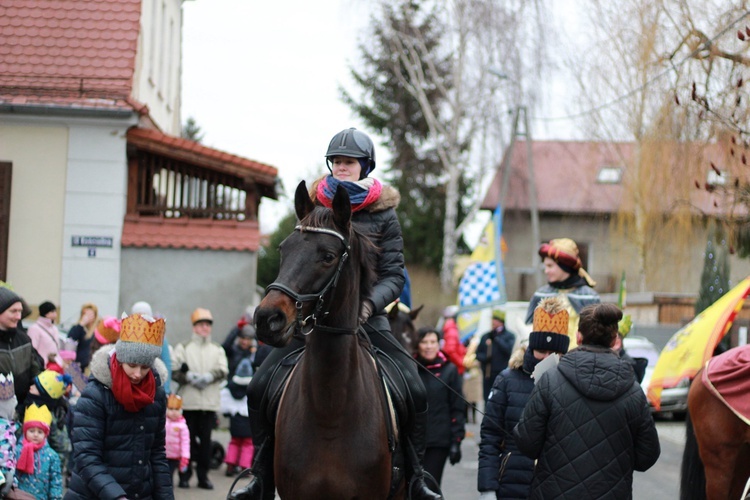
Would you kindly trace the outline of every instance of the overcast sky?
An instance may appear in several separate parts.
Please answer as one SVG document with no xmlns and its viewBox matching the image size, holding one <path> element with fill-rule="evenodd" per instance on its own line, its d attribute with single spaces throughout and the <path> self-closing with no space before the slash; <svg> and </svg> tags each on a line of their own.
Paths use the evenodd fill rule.
<svg viewBox="0 0 750 500">
<path fill-rule="evenodd" d="M 360 0 L 191 0 L 183 3 L 183 61 L 182 118 L 194 117 L 205 134 L 203 144 L 277 167 L 287 194 L 292 196 L 298 182 L 304 179 L 310 181 L 325 172 L 324 154 L 331 136 L 342 129 L 352 126 L 368 131 L 339 99 L 338 86 L 342 85 L 358 96 L 358 91 L 350 79 L 348 67 L 357 57 L 358 34 L 366 32 L 372 2 Z M 273 232 L 280 216 L 291 210 L 293 201 L 282 197 L 278 203 L 265 199 L 261 204 L 261 231 Z M 568 138 L 558 131 L 567 129 L 555 123 L 556 134 L 541 129 L 533 138 Z M 478 238 L 483 223 L 481 217 L 471 237 Z M 554 117 L 565 113 L 559 107 L 550 111 Z M 385 157 L 383 147 L 377 149 L 379 161 Z M 561 101 L 551 97 L 550 102 Z"/>
</svg>

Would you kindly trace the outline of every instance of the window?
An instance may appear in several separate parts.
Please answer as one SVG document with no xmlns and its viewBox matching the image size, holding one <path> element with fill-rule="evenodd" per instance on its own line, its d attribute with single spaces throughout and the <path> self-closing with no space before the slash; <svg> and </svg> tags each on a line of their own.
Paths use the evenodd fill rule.
<svg viewBox="0 0 750 500">
<path fill-rule="evenodd" d="M 622 174 L 623 168 L 621 167 L 606 166 L 599 169 L 597 177 L 597 182 L 604 184 L 620 184 L 622 179 Z"/>
</svg>

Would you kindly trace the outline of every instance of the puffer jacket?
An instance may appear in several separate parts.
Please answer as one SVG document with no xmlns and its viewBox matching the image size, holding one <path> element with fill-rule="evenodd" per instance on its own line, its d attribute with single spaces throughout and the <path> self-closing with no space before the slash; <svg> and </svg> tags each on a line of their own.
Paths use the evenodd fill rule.
<svg viewBox="0 0 750 500">
<path fill-rule="evenodd" d="M 495 491 L 497 499 L 527 499 L 533 475 L 534 461 L 521 453 L 513 438 L 513 429 L 518 422 L 534 387 L 534 380 L 523 368 L 525 348 L 521 347 L 515 350 L 507 367 L 494 381 L 481 425 L 481 437 L 479 448 L 478 491 Z M 500 459 L 506 456 L 507 460 L 503 466 Z M 503 469 L 500 479 L 501 465 Z"/>
<path fill-rule="evenodd" d="M 68 500 L 88 499 L 115 500 L 123 497 L 142 500 L 174 500 L 172 480 L 165 452 L 166 396 L 162 383 L 167 371 L 164 365 L 158 358 L 153 362 L 157 386 L 154 402 L 135 413 L 127 412 L 115 398 L 111 389 L 112 379 L 109 363 L 109 356 L 114 346 L 104 346 L 95 353 L 90 365 L 92 377 L 76 404 L 73 427 L 73 444 L 74 466 L 69 489 L 64 498 Z"/>
<path fill-rule="evenodd" d="M 461 399 L 462 389 L 462 380 L 455 367 L 441 351 L 437 358 L 430 363 L 418 357 L 417 359 L 428 371 L 419 369 L 419 375 L 427 392 L 428 408 L 426 428 L 426 448 L 449 448 L 452 443 L 461 443 L 465 436 L 465 402 Z"/>
<path fill-rule="evenodd" d="M 220 345 L 212 341 L 211 336 L 205 337 L 194 334 L 189 342 L 175 346 L 172 362 L 174 369 L 171 377 L 181 385 L 177 392 L 183 399 L 183 411 L 189 411 L 198 410 L 220 412 L 220 390 L 228 375 L 228 363 L 226 353 Z M 188 383 L 183 365 L 190 371 L 200 374 L 210 373 L 213 377 L 213 382 L 201 389 Z"/>
<path fill-rule="evenodd" d="M 42 372 L 41 359 L 33 348 L 31 341 L 27 334 L 20 329 L 0 330 L 0 373 L 13 373 L 15 390 L 18 403 L 18 409 L 22 407 L 34 378 Z"/>
<path fill-rule="evenodd" d="M 534 388 L 514 434 L 519 449 L 531 458 L 538 459 L 534 473 L 530 499 L 566 498 L 578 500 L 593 499 L 632 499 L 632 470 L 645 471 L 655 463 L 660 454 L 658 435 L 644 393 L 635 380 L 630 364 L 620 359 L 611 349 L 584 344 L 563 356 L 558 366 L 544 373 Z"/>
<path fill-rule="evenodd" d="M 396 189 L 384 184 L 379 199 L 363 209 L 353 213 L 352 221 L 360 232 L 366 234 L 379 249 L 377 264 L 377 280 L 369 298 L 374 306 L 373 313 L 367 323 L 373 328 L 380 331 L 391 331 L 385 311 L 385 306 L 398 299 L 405 284 L 404 269 L 403 242 L 401 228 L 395 210 L 400 201 L 400 195 Z M 321 178 L 314 182 L 310 192 L 311 199 L 318 204 L 315 194 Z"/>
</svg>

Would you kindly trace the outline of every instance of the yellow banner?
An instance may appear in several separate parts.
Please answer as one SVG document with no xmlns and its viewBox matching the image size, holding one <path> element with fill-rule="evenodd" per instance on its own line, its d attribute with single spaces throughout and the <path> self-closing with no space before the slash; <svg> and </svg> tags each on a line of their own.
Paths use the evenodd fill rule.
<svg viewBox="0 0 750 500">
<path fill-rule="evenodd" d="M 650 381 L 648 389 L 648 399 L 655 408 L 659 410 L 662 389 L 675 387 L 684 377 L 692 379 L 713 353 L 716 346 L 731 327 L 736 315 L 742 307 L 745 298 L 750 290 L 750 278 L 749 276 L 697 316 L 688 324 L 675 333 L 661 352 Z"/>
</svg>

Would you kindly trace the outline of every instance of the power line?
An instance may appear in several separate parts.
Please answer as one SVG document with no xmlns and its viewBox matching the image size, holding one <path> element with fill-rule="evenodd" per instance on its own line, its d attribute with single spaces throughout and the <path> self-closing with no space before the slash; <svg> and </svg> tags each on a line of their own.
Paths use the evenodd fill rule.
<svg viewBox="0 0 750 500">
<path fill-rule="evenodd" d="M 712 38 L 687 55 L 678 63 L 656 75 L 640 86 L 610 101 L 585 111 L 564 116 L 552 117 L 531 117 L 532 120 L 549 122 L 567 120 L 584 117 L 615 105 L 627 99 L 640 92 L 671 72 L 682 65 L 697 54 L 736 26 L 737 24 L 750 15 L 750 11 L 747 11 L 741 16 L 726 27 Z"/>
</svg>

